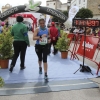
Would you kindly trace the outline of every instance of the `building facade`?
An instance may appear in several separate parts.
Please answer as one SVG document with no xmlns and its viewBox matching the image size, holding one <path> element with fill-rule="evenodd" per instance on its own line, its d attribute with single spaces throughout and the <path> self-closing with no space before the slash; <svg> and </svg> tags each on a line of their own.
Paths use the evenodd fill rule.
<svg viewBox="0 0 100 100">
<path fill-rule="evenodd" d="M 80 8 L 87 8 L 87 1 L 89 0 L 72 0 L 71 2 L 71 6 L 78 6 Z"/>
<path fill-rule="evenodd" d="M 59 0 L 47 0 L 46 2 L 46 6 L 51 8 L 56 9 L 63 11 L 69 10 L 70 4 L 71 4 L 71 0 L 66 0 L 66 3 L 63 3 Z"/>
<path fill-rule="evenodd" d="M 13 7 L 9 4 L 4 5 L 6 6 L 2 6 L 2 12 L 3 12 Z"/>
<path fill-rule="evenodd" d="M 92 11 L 93 11 L 94 18 L 96 19 L 100 19 L 100 10 L 99 6 L 100 4 L 100 0 L 86 0 L 88 1 L 87 4 L 87 8 L 91 10 Z"/>
<path fill-rule="evenodd" d="M 100 6 L 100 0 L 72 0 L 71 2 L 71 6 L 78 6 L 80 8 L 86 8 L 90 9 L 93 13 L 94 17 L 92 18 L 96 19 L 100 19 L 100 9 L 99 4 Z"/>
</svg>

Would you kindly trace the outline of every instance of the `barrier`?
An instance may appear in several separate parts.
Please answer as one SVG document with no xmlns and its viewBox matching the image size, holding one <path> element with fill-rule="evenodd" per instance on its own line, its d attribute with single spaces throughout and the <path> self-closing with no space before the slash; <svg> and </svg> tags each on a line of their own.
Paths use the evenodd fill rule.
<svg viewBox="0 0 100 100">
<path fill-rule="evenodd" d="M 85 53 L 85 58 L 86 58 L 92 61 L 97 64 L 98 67 L 96 75 L 97 73 L 97 76 L 100 68 L 100 62 L 97 62 L 96 60 L 99 52 L 99 48 L 97 52 L 97 54 L 96 52 L 98 44 L 100 39 L 98 37 L 92 36 L 86 36 L 86 40 L 85 44 L 86 42 Z M 77 34 L 76 36 L 75 34 L 75 39 L 76 37 L 74 44 L 71 56 L 71 59 L 76 59 L 76 57 L 79 61 L 79 59 L 77 55 L 83 56 L 84 48 L 84 35 L 80 35 L 80 36 Z M 79 38 L 81 36 L 82 37 L 80 41 L 80 44 L 79 42 Z M 96 56 L 94 55 L 96 54 Z"/>
<path fill-rule="evenodd" d="M 34 28 L 38 27 L 37 26 L 37 18 L 36 18 L 31 14 L 25 14 L 21 13 L 23 14 L 19 13 L 21 14 L 15 14 L 9 17 L 12 17 L 23 16 L 23 18 L 28 18 L 32 19 L 33 23 L 32 22 L 33 27 L 32 31 L 34 32 Z"/>
<path fill-rule="evenodd" d="M 75 34 L 71 33 L 69 34 L 68 34 L 67 38 L 70 38 L 69 49 L 68 51 L 70 52 L 72 56 L 75 56 L 73 57 L 78 59 L 77 55 L 74 54 L 73 51 L 70 50 L 71 44 L 74 38 L 75 38 Z"/>
</svg>

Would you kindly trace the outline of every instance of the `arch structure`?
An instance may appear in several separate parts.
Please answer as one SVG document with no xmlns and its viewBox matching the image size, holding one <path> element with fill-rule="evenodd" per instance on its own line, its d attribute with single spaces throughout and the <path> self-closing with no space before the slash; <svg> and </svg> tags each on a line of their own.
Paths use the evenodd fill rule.
<svg viewBox="0 0 100 100">
<path fill-rule="evenodd" d="M 46 14 L 53 16 L 57 18 L 62 21 L 63 24 L 67 19 L 67 17 L 61 12 L 57 10 L 51 8 L 39 6 L 36 7 L 38 7 L 38 11 L 37 9 L 33 10 L 35 9 L 25 9 L 28 7 L 26 5 L 22 5 L 20 6 L 16 6 L 11 8 L 0 14 L 0 20 L 3 21 L 14 14 L 25 12 L 34 12 Z"/>
<path fill-rule="evenodd" d="M 28 18 L 32 19 L 33 23 L 32 22 L 33 28 L 33 30 L 32 30 L 34 33 L 34 28 L 38 27 L 37 26 L 37 18 L 36 18 L 31 14 L 15 14 L 9 17 L 11 17 L 23 16 L 23 18 Z"/>
</svg>

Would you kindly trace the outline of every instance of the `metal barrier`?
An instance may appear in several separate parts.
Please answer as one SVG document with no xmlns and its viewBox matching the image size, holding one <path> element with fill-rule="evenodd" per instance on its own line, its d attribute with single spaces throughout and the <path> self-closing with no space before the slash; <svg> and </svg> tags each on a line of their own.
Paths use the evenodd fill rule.
<svg viewBox="0 0 100 100">
<path fill-rule="evenodd" d="M 85 53 L 85 58 L 89 59 L 90 60 L 95 63 L 96 63 L 97 67 L 98 66 L 96 75 L 97 73 L 97 76 L 100 68 L 100 62 L 98 62 L 96 61 L 98 54 L 100 50 L 100 48 L 98 48 L 98 51 L 97 48 L 98 44 L 100 40 L 99 38 L 91 35 L 92 36 L 88 35 L 86 36 L 86 40 L 85 44 L 86 42 Z M 76 59 L 80 60 L 79 59 L 77 55 L 83 56 L 84 42 L 84 35 L 75 34 L 74 36 L 75 38 L 74 45 L 72 50 L 70 50 L 71 54 L 71 59 L 70 57 L 71 60 Z M 70 38 L 70 33 L 69 36 Z M 97 50 L 97 52 L 95 51 Z"/>
</svg>

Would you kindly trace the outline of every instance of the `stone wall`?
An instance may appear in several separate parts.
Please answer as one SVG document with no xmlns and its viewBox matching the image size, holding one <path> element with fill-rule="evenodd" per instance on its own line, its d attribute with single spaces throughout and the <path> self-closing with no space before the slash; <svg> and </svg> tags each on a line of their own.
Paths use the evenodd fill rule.
<svg viewBox="0 0 100 100">
<path fill-rule="evenodd" d="M 100 5 L 100 0 L 87 0 L 87 8 L 91 10 L 92 12 L 93 10 L 93 14 L 96 15 L 100 15 L 100 8 L 99 10 L 98 5 Z"/>
</svg>

